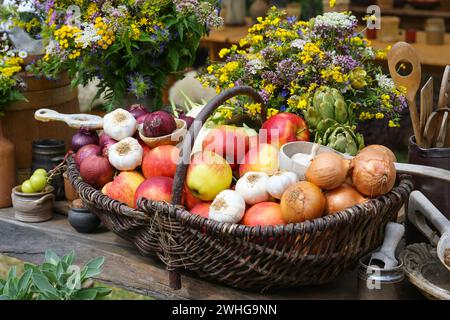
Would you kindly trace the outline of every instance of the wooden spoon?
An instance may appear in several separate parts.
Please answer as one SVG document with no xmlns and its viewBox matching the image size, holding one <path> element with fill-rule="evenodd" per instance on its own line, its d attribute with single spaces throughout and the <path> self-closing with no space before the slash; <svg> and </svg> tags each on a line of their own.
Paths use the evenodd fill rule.
<svg viewBox="0 0 450 320">
<path fill-rule="evenodd" d="M 35 119 L 41 121 L 45 122 L 52 121 L 61 121 L 66 123 L 69 127 L 73 128 L 77 128 L 85 127 L 90 129 L 99 130 L 103 128 L 103 118 L 99 116 L 87 114 L 63 114 L 53 110 L 49 109 L 38 109 L 35 113 Z"/>
<path fill-rule="evenodd" d="M 397 42 L 388 53 L 388 63 L 391 76 L 397 86 L 402 86 L 406 88 L 406 97 L 408 104 L 415 138 L 418 145 L 422 145 L 422 133 L 420 129 L 420 120 L 416 106 L 415 97 L 420 85 L 421 77 L 421 67 L 419 58 L 414 48 L 406 42 Z M 405 76 L 399 74 L 396 68 L 399 62 L 406 62 L 411 64 L 412 68 L 411 73 Z"/>
</svg>

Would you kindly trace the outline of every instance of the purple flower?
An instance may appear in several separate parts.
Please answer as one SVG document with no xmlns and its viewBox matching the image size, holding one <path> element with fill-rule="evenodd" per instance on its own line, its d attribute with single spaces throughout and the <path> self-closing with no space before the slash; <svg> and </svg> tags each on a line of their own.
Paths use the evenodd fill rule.
<svg viewBox="0 0 450 320">
<path fill-rule="evenodd" d="M 361 66 L 361 63 L 352 58 L 351 56 L 347 55 L 338 55 L 334 57 L 333 58 L 333 64 L 334 64 L 341 67 L 345 72 L 348 72 L 356 68 Z"/>
</svg>

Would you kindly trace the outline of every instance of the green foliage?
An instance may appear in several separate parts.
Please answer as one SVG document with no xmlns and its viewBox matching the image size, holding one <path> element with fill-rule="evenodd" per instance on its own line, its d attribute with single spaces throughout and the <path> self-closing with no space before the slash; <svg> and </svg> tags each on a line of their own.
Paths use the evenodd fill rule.
<svg viewBox="0 0 450 320">
<path fill-rule="evenodd" d="M 87 281 L 101 273 L 101 269 L 104 263 L 104 258 L 100 257 L 93 259 L 81 268 L 73 264 L 75 259 L 75 255 L 73 251 L 63 257 L 59 257 L 54 251 L 47 251 L 45 255 L 45 262 L 41 265 L 37 265 L 25 264 L 24 272 L 19 278 L 16 274 L 16 268 L 12 267 L 5 280 L 0 279 L 0 300 L 92 300 L 102 298 L 110 294 L 111 290 L 104 287 L 85 288 Z"/>
</svg>

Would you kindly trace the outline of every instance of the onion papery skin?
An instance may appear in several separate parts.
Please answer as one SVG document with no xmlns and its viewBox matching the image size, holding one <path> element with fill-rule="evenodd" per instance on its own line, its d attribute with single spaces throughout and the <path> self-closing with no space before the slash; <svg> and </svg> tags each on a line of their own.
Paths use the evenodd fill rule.
<svg viewBox="0 0 450 320">
<path fill-rule="evenodd" d="M 367 146 L 360 151 L 359 153 L 365 153 L 363 152 L 373 151 L 381 153 L 388 157 L 389 160 L 393 162 L 396 162 L 397 160 L 395 154 L 388 148 L 382 145 L 378 145 L 374 144 L 375 145 L 371 145 Z"/>
<path fill-rule="evenodd" d="M 80 175 L 84 181 L 95 188 L 100 189 L 109 182 L 113 180 L 114 170 L 107 158 L 99 155 L 93 155 L 86 158 L 82 163 L 80 167 Z"/>
<path fill-rule="evenodd" d="M 97 155 L 101 153 L 101 147 L 97 145 L 91 144 L 84 146 L 76 153 L 74 157 L 77 168 L 80 169 L 80 167 L 83 161 L 88 157 L 93 155 Z"/>
<path fill-rule="evenodd" d="M 306 181 L 300 181 L 290 186 L 284 193 L 280 202 L 283 220 L 287 223 L 296 223 L 314 219 L 322 216 L 325 208 L 325 204 L 326 200 L 325 197 L 319 188 L 315 185 Z"/>
<path fill-rule="evenodd" d="M 348 184 L 344 184 L 339 187 L 330 191 L 325 192 L 326 201 L 325 212 L 327 214 L 333 214 L 351 207 L 358 204 L 361 204 L 367 201 L 369 199 L 364 198 L 355 188 Z"/>
<path fill-rule="evenodd" d="M 366 196 L 373 197 L 383 195 L 391 191 L 395 184 L 396 176 L 396 171 L 394 163 L 387 158 L 384 154 L 372 151 L 369 151 L 358 154 L 353 160 L 352 165 L 352 172 L 351 174 L 353 186 L 362 194 Z"/>
<path fill-rule="evenodd" d="M 341 156 L 333 152 L 327 152 L 318 155 L 311 160 L 311 163 L 307 169 L 305 174 L 306 180 L 325 190 L 331 190 L 337 188 L 345 182 L 350 168 L 350 161 L 345 159 Z"/>
<path fill-rule="evenodd" d="M 99 143 L 99 137 L 96 131 L 95 130 L 91 130 L 87 128 L 81 127 L 78 132 L 73 135 L 71 143 L 73 153 L 74 152 L 76 152 L 85 145 L 92 144 L 98 145 Z"/>
</svg>

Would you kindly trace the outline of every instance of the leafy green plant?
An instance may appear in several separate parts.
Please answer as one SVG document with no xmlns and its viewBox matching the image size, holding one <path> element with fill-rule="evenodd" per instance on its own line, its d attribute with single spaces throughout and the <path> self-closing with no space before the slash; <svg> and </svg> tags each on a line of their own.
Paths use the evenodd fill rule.
<svg viewBox="0 0 450 320">
<path fill-rule="evenodd" d="M 88 280 L 102 273 L 100 272 L 105 260 L 102 256 L 89 261 L 86 265 L 81 268 L 73 264 L 75 259 L 75 255 L 73 251 L 63 257 L 59 257 L 54 251 L 47 251 L 45 255 L 45 262 L 41 265 L 37 265 L 25 264 L 25 272 L 18 278 L 15 267 L 11 268 L 6 280 L 0 280 L 0 300 L 94 300 L 109 295 L 111 291 L 109 288 L 101 287 L 88 288 Z"/>
</svg>

